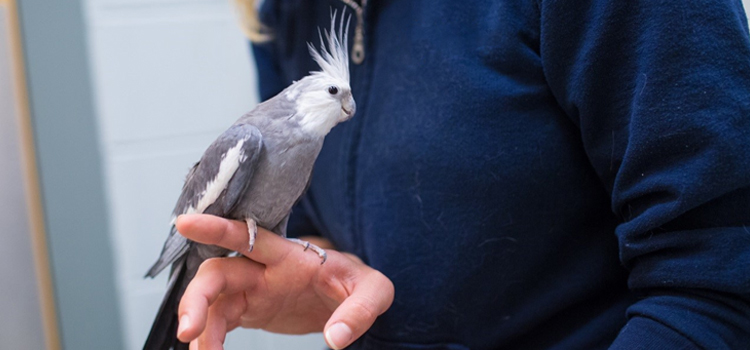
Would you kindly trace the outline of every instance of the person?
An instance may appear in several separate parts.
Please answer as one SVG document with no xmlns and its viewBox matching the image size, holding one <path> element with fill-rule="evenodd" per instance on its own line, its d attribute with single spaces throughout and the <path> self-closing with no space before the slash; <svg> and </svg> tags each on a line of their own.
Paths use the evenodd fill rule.
<svg viewBox="0 0 750 350">
<path fill-rule="evenodd" d="M 359 108 L 356 117 L 332 130 L 318 159 L 309 191 L 294 211 L 288 232 L 330 249 L 328 262 L 263 230 L 251 254 L 206 261 L 181 300 L 179 338 L 203 349 L 219 349 L 227 331 L 240 327 L 260 328 L 279 333 L 323 332 L 330 348 L 368 349 L 750 349 L 750 34 L 740 0 L 591 1 L 517 0 L 495 1 L 345 1 L 265 0 L 257 14 L 274 39 L 253 45 L 262 98 L 266 99 L 315 68 L 304 43 L 317 41 L 317 27 L 327 28 L 331 8 L 347 7 L 352 16 L 350 48 L 362 49 L 351 57 L 351 87 Z M 176 226 L 189 239 L 242 251 L 248 240 L 244 224 L 208 216 L 182 216 Z"/>
</svg>

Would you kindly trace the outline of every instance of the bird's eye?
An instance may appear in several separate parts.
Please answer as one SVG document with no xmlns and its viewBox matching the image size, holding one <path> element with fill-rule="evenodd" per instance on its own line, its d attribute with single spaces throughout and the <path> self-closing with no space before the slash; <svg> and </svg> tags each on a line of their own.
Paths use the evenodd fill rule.
<svg viewBox="0 0 750 350">
<path fill-rule="evenodd" d="M 337 87 L 335 86 L 331 86 L 329 87 L 328 88 L 328 92 L 332 95 L 336 95 L 338 92 L 339 91 Z"/>
</svg>

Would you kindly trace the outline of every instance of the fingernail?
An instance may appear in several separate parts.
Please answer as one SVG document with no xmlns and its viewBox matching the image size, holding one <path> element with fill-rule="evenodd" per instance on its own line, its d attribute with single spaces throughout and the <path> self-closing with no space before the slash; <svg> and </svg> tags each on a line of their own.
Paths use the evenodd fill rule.
<svg viewBox="0 0 750 350">
<path fill-rule="evenodd" d="M 184 332 L 185 332 L 190 325 L 190 323 L 188 315 L 184 315 L 179 319 L 178 326 L 178 331 L 177 333 L 178 337 Z"/>
<path fill-rule="evenodd" d="M 325 332 L 325 336 L 326 340 L 331 347 L 335 350 L 341 349 L 345 346 L 348 345 L 352 337 L 352 330 L 345 324 L 340 322 L 333 325 Z"/>
</svg>

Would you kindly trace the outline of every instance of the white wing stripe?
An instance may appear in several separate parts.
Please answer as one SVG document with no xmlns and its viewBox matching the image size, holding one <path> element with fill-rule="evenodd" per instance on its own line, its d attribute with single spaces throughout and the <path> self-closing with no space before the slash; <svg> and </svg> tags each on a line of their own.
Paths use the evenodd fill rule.
<svg viewBox="0 0 750 350">
<path fill-rule="evenodd" d="M 227 186 L 230 180 L 240 165 L 246 158 L 242 148 L 246 140 L 242 138 L 234 147 L 229 149 L 224 155 L 219 166 L 219 170 L 215 178 L 206 185 L 206 189 L 201 194 L 201 198 L 198 202 L 195 208 L 191 207 L 187 208 L 186 213 L 203 213 L 207 207 L 214 203 Z"/>
</svg>

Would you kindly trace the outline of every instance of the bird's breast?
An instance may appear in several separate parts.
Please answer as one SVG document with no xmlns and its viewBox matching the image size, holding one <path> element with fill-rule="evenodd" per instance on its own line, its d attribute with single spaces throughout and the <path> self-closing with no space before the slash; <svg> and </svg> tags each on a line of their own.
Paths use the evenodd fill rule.
<svg viewBox="0 0 750 350">
<path fill-rule="evenodd" d="M 291 208 L 301 196 L 305 190 L 313 169 L 314 164 L 323 142 L 299 142 L 292 144 L 280 144 L 266 143 L 260 157 L 251 183 L 244 198 L 243 205 L 238 208 L 242 217 L 250 217 L 256 219 L 261 227 L 272 229 L 285 217 L 289 214 Z"/>
</svg>

